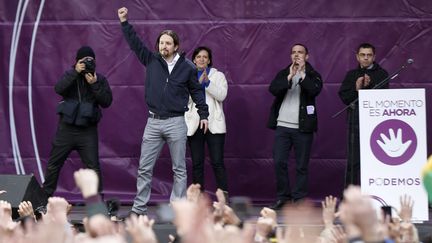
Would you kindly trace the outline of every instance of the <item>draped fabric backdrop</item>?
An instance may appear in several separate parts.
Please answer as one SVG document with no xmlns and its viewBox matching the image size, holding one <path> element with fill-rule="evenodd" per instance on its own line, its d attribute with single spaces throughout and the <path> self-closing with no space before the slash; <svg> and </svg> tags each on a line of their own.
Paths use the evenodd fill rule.
<svg viewBox="0 0 432 243">
<path fill-rule="evenodd" d="M 132 201 L 134 195 L 141 140 L 148 112 L 144 98 L 145 69 L 129 48 L 122 35 L 116 9 L 123 6 L 128 7 L 130 21 L 148 46 L 153 49 L 158 33 L 164 29 L 173 29 L 180 35 L 181 48 L 190 59 L 194 47 L 205 45 L 213 49 L 214 66 L 225 73 L 229 83 L 228 96 L 224 103 L 227 123 L 225 162 L 228 173 L 230 194 L 248 196 L 256 202 L 268 203 L 275 198 L 275 178 L 272 157 L 273 131 L 266 128 L 267 117 L 273 98 L 268 91 L 268 85 L 277 72 L 290 63 L 290 46 L 301 41 L 310 49 L 310 62 L 322 75 L 324 86 L 318 100 L 319 129 L 316 134 L 310 163 L 309 184 L 311 198 L 320 198 L 328 194 L 339 195 L 342 189 L 345 166 L 347 129 L 345 112 L 336 118 L 330 117 L 344 106 L 336 94 L 346 72 L 356 66 L 355 50 L 360 42 L 370 42 L 376 46 L 377 61 L 390 73 L 398 69 L 409 57 L 416 61 L 391 82 L 391 88 L 426 88 L 428 124 L 432 121 L 430 98 L 432 87 L 432 69 L 430 60 L 432 52 L 432 2 L 428 0 L 361 1 L 347 0 L 328 1 L 296 0 L 223 0 L 219 1 L 201 0 L 165 0 L 159 1 L 137 0 L 120 1 L 108 0 L 58 0 L 54 1 L 34 0 L 0 0 L 0 174 L 34 174 L 40 183 L 45 169 L 58 120 L 55 110 L 60 98 L 52 88 L 64 71 L 74 64 L 76 50 L 83 45 L 91 45 L 96 53 L 97 71 L 107 76 L 113 92 L 114 100 L 111 107 L 103 111 L 103 117 L 99 127 L 100 141 L 100 153 L 106 197 L 118 197 L 124 202 Z M 165 147 L 154 169 L 151 200 L 155 202 L 168 199 L 172 182 L 172 174 L 169 152 Z M 73 181 L 73 171 L 83 166 L 75 151 L 66 161 L 60 176 L 58 194 L 72 201 L 82 200 Z M 213 173 L 208 163 L 206 169 L 206 188 L 211 191 L 215 190 Z M 429 129 L 428 142 L 432 137 Z M 188 169 L 191 161 L 188 154 Z"/>
</svg>

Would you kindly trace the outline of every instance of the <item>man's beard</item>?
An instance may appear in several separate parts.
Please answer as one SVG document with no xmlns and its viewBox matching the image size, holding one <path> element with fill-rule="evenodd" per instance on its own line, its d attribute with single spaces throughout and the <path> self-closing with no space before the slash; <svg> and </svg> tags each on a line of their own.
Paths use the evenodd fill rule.
<svg viewBox="0 0 432 243">
<path fill-rule="evenodd" d="M 167 50 L 164 49 L 160 51 L 161 56 L 163 56 L 165 58 L 171 55 L 168 55 L 171 53 Z"/>
</svg>

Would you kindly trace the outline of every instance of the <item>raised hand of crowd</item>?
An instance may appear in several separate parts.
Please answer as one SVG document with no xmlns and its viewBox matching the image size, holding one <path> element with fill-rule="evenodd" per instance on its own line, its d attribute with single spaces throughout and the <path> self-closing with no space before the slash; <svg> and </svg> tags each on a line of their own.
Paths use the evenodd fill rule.
<svg viewBox="0 0 432 243">
<path fill-rule="evenodd" d="M 177 230 L 177 234 L 166 239 L 167 242 L 199 243 L 204 242 L 215 243 L 222 242 L 239 243 L 252 242 L 256 243 L 273 242 L 284 243 L 301 242 L 338 243 L 352 242 L 357 240 L 365 242 L 384 242 L 384 240 L 392 240 L 397 243 L 408 242 L 419 242 L 417 229 L 412 222 L 412 213 L 414 202 L 411 197 L 405 195 L 400 198 L 400 209 L 397 217 L 380 219 L 372 204 L 370 197 L 362 194 L 359 187 L 351 186 L 344 191 L 344 199 L 340 204 L 337 212 L 337 197 L 327 196 L 321 203 L 322 211 L 318 212 L 317 208 L 307 202 L 300 204 L 286 206 L 281 212 L 282 217 L 278 218 L 277 211 L 264 207 L 259 214 L 243 222 L 228 204 L 222 189 L 216 192 L 216 201 L 210 204 L 209 197 L 201 192 L 199 185 L 191 185 L 187 192 L 187 199 L 172 201 L 171 206 L 175 214 L 174 223 Z M 42 221 L 36 223 L 34 220 L 25 221 L 26 228 L 21 227 L 19 223 L 13 221 L 11 204 L 5 201 L 0 201 L 0 243 L 7 242 L 20 242 L 31 237 L 32 243 L 53 242 L 76 242 L 87 243 L 104 242 L 121 243 L 130 242 L 137 243 L 141 242 L 152 243 L 158 242 L 153 227 L 155 220 L 145 216 L 138 216 L 132 215 L 122 223 L 112 222 L 106 215 L 101 213 L 90 215 L 84 219 L 85 233 L 75 233 L 68 221 L 67 215 L 70 205 L 64 198 L 52 197 L 48 199 L 47 212 Z M 89 169 L 83 169 L 74 174 L 77 185 L 82 191 L 84 198 L 97 194 L 97 175 Z M 32 206 L 30 202 L 22 202 L 19 206 L 19 213 L 21 217 L 34 217 Z M 322 232 L 314 232 L 309 225 L 324 223 L 324 228 Z M 335 224 L 337 217 L 342 224 Z M 282 221 L 280 225 L 278 219 Z"/>
</svg>

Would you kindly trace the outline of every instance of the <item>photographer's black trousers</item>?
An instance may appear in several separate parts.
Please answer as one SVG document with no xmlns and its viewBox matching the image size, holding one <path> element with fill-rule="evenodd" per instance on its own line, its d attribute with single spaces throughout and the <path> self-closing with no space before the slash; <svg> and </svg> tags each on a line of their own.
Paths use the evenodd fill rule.
<svg viewBox="0 0 432 243">
<path fill-rule="evenodd" d="M 86 168 L 89 168 L 95 170 L 99 178 L 99 192 L 102 192 L 102 180 L 98 152 L 98 138 L 97 125 L 86 127 L 81 127 L 67 124 L 60 122 L 58 126 L 54 141 L 53 141 L 49 159 L 45 175 L 45 180 L 43 184 L 43 188 L 48 197 L 52 196 L 56 189 L 60 171 L 70 153 L 75 150 L 79 153 L 80 157 Z M 67 172 L 68 174 L 72 174 L 74 172 Z"/>
</svg>

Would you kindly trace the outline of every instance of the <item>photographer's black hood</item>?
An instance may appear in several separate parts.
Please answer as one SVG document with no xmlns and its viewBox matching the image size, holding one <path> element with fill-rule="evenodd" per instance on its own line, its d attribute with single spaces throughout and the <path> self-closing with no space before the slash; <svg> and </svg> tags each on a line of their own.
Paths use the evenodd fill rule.
<svg viewBox="0 0 432 243">
<path fill-rule="evenodd" d="M 92 48 L 88 46 L 82 46 L 77 52 L 76 57 L 76 61 L 77 61 L 85 57 L 90 56 L 88 57 L 93 57 L 95 60 L 95 54 Z"/>
</svg>

